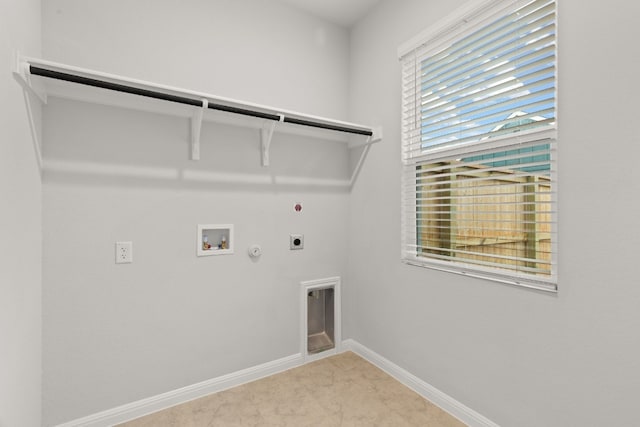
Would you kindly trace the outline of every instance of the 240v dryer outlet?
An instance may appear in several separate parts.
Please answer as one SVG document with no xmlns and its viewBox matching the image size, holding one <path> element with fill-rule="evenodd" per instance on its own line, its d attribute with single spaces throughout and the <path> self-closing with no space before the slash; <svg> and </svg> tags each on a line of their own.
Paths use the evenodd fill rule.
<svg viewBox="0 0 640 427">
<path fill-rule="evenodd" d="M 302 234 L 291 234 L 290 237 L 290 249 L 293 250 L 300 250 L 304 248 L 304 235 Z"/>
</svg>

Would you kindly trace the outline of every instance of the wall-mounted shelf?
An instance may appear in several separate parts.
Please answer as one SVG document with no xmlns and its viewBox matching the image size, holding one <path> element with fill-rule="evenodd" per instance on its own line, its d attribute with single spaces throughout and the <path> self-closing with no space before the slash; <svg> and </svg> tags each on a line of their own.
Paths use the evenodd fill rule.
<svg viewBox="0 0 640 427">
<path fill-rule="evenodd" d="M 36 96 L 44 103 L 51 96 L 172 115 L 188 118 L 191 122 L 191 158 L 197 161 L 200 157 L 200 136 L 203 121 L 221 122 L 260 128 L 262 166 L 269 166 L 269 151 L 272 137 L 275 130 L 291 133 L 312 135 L 346 142 L 352 148 L 370 145 L 382 139 L 381 129 L 276 108 L 130 78 L 44 60 L 17 55 L 15 74 L 23 88 Z M 364 151 L 354 174 L 354 178 L 369 148 Z"/>
</svg>

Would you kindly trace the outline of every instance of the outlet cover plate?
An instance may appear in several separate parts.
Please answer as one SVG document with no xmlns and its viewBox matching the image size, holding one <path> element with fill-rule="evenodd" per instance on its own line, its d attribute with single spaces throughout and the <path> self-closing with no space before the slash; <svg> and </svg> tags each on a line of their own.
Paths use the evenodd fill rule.
<svg viewBox="0 0 640 427">
<path fill-rule="evenodd" d="M 115 264 L 133 263 L 133 255 L 132 242 L 116 242 Z"/>
</svg>

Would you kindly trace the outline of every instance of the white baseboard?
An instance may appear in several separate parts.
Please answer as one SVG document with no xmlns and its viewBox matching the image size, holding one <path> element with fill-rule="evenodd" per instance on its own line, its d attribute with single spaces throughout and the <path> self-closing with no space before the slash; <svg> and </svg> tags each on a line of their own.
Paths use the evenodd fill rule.
<svg viewBox="0 0 640 427">
<path fill-rule="evenodd" d="M 498 425 L 480 414 L 467 407 L 458 401 L 400 367 L 354 340 L 349 339 L 342 342 L 342 351 L 352 351 L 387 373 L 403 384 L 461 421 L 471 427 L 499 427 Z"/>
<path fill-rule="evenodd" d="M 239 371 L 169 392 L 121 406 L 59 425 L 56 427 L 108 427 L 134 419 L 180 404 L 281 372 L 303 365 L 306 361 L 302 354 L 296 354 Z M 378 354 L 352 339 L 342 341 L 340 351 L 352 351 L 367 360 L 422 396 L 471 427 L 499 427 L 498 425 Z"/>
<path fill-rule="evenodd" d="M 134 419 L 180 404 L 262 378 L 302 365 L 305 358 L 300 354 L 290 356 L 239 371 L 152 397 L 121 406 L 59 425 L 56 427 L 108 427 Z"/>
</svg>

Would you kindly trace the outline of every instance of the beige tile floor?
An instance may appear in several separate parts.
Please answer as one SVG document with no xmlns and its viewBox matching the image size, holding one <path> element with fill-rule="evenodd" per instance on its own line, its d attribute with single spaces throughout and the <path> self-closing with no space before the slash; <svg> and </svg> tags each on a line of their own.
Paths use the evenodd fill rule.
<svg viewBox="0 0 640 427">
<path fill-rule="evenodd" d="M 420 396 L 365 360 L 350 351 L 326 358 L 262 379 L 161 411 L 120 425 L 119 427 L 189 427 L 279 426 L 283 427 L 322 426 L 394 426 L 456 427 L 465 425 Z"/>
</svg>

